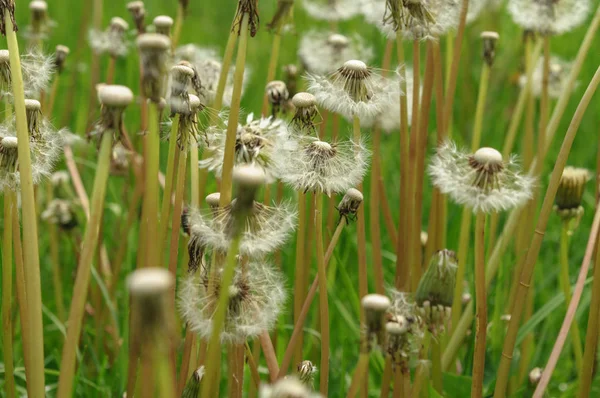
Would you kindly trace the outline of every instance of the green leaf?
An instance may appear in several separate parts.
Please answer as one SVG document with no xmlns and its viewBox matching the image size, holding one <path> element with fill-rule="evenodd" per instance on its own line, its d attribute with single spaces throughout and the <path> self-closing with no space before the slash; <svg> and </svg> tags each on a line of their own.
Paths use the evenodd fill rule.
<svg viewBox="0 0 600 398">
<path fill-rule="evenodd" d="M 471 377 L 463 376 L 450 373 L 443 373 L 444 392 L 446 393 L 446 398 L 456 398 L 469 397 L 471 393 L 471 387 L 472 381 Z"/>
</svg>

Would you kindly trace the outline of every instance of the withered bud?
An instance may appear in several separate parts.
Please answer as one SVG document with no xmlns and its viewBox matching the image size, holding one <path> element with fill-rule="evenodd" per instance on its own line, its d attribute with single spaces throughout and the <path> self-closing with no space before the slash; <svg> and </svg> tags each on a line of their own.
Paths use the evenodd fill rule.
<svg viewBox="0 0 600 398">
<path fill-rule="evenodd" d="M 499 38 L 499 34 L 497 32 L 487 31 L 483 31 L 480 36 L 483 42 L 483 57 L 490 68 L 493 64 L 495 57 L 495 53 L 496 43 Z"/>
<path fill-rule="evenodd" d="M 295 96 L 297 87 L 298 67 L 294 64 L 288 64 L 283 67 L 284 76 L 284 80 L 289 93 L 289 97 L 292 98 Z"/>
<path fill-rule="evenodd" d="M 144 21 L 145 17 L 145 9 L 143 1 L 133 1 L 128 3 L 127 4 L 127 8 L 130 13 L 131 14 L 138 33 L 138 35 L 145 33 L 145 25 Z"/>
<path fill-rule="evenodd" d="M 316 99 L 314 95 L 305 92 L 301 92 L 294 95 L 292 102 L 295 108 L 295 113 L 291 123 L 300 129 L 307 129 L 312 130 L 315 126 L 314 120 L 319 113 L 316 104 Z"/>
<path fill-rule="evenodd" d="M 0 33 L 6 37 L 6 25 L 4 16 L 7 12 L 12 24 L 13 31 L 18 31 L 18 27 L 17 27 L 14 15 L 15 9 L 15 4 L 14 0 L 0 0 L 0 11 L 2 16 L 3 16 L 0 20 Z"/>
<path fill-rule="evenodd" d="M 160 15 L 160 16 L 155 17 L 153 21 L 153 25 L 155 26 L 156 32 L 157 33 L 162 34 L 166 36 L 170 36 L 171 27 L 172 27 L 174 22 L 172 18 L 168 16 L 164 15 Z"/>
<path fill-rule="evenodd" d="M 41 139 L 41 134 L 40 129 L 43 121 L 42 118 L 41 106 L 40 102 L 34 99 L 25 99 L 25 103 L 27 120 L 27 125 L 30 137 L 31 140 L 35 141 Z"/>
<path fill-rule="evenodd" d="M 170 39 L 164 35 L 156 33 L 146 33 L 138 36 L 137 40 L 137 44 L 142 62 L 142 69 L 143 73 L 142 77 L 144 96 L 157 104 L 160 100 L 162 94 L 163 78 L 166 72 L 166 63 L 171 44 Z"/>
<path fill-rule="evenodd" d="M 362 203 L 364 198 L 362 193 L 358 190 L 354 188 L 350 188 L 345 194 L 337 208 L 340 215 L 340 221 L 343 217 L 347 223 L 351 220 L 355 220 L 357 215 L 358 208 Z"/>
<path fill-rule="evenodd" d="M 543 372 L 541 368 L 537 367 L 532 369 L 529 373 L 529 381 L 532 386 L 537 386 L 537 385 L 541 379 L 542 375 Z"/>
<path fill-rule="evenodd" d="M 237 12 L 235 19 L 237 22 L 234 27 L 238 36 L 241 31 L 244 14 L 248 14 L 249 18 L 248 25 L 251 37 L 255 36 L 257 32 L 259 24 L 258 5 L 258 0 L 239 0 Z"/>
<path fill-rule="evenodd" d="M 66 59 L 70 52 L 70 51 L 69 47 L 62 45 L 57 45 L 56 48 L 54 61 L 57 72 L 57 73 L 61 74 L 64 69 Z"/>
<path fill-rule="evenodd" d="M 284 82 L 279 80 L 275 80 L 268 83 L 266 87 L 266 92 L 268 100 L 272 107 L 272 115 L 274 118 L 281 109 L 283 105 L 289 98 L 289 93 L 286 86 Z"/>
<path fill-rule="evenodd" d="M 127 284 L 130 295 L 131 301 L 132 322 L 143 337 L 153 337 L 167 330 L 169 326 L 169 320 L 171 316 L 169 306 L 169 292 L 173 289 L 174 279 L 171 273 L 164 268 L 152 267 L 135 270 L 127 279 Z"/>
<path fill-rule="evenodd" d="M 378 294 L 368 294 L 361 299 L 361 303 L 365 314 L 365 322 L 368 334 L 372 335 L 376 335 L 384 331 L 384 322 L 385 318 L 384 316 L 391 304 L 391 302 L 388 297 Z"/>
</svg>

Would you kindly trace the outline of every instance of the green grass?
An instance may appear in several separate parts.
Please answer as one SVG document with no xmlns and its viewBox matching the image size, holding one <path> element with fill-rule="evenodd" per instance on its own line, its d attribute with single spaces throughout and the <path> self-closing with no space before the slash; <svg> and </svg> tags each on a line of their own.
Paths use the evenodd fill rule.
<svg viewBox="0 0 600 398">
<path fill-rule="evenodd" d="M 468 143 L 471 136 L 481 62 L 479 34 L 482 30 L 496 30 L 500 33 L 496 61 L 492 71 L 483 127 L 482 145 L 501 147 L 519 91 L 514 79 L 521 69 L 522 47 L 521 32 L 504 10 L 486 15 L 467 27 L 454 106 L 453 138 L 459 143 Z M 357 291 L 356 235 L 354 223 L 342 235 L 329 275 L 329 286 L 331 337 L 330 396 L 344 396 L 359 355 L 359 303 Z M 137 221 L 129 236 L 129 249 L 118 284 L 117 305 L 110 314 L 117 320 L 123 343 L 119 354 L 112 363 L 95 345 L 96 330 L 94 321 L 87 316 L 80 344 L 80 360 L 76 378 L 75 396 L 98 397 L 120 396 L 124 389 L 127 369 L 128 301 L 124 283 L 125 277 L 135 266 L 138 226 Z M 76 63 L 75 58 L 79 29 L 86 2 L 75 0 L 56 0 L 49 3 L 49 15 L 57 23 L 44 47 L 51 52 L 57 43 L 69 46 L 72 52 L 60 85 L 54 114 L 49 117 L 59 128 L 64 119 L 73 131 L 82 134 L 87 113 L 90 51 L 86 47 Z M 565 311 L 558 283 L 558 246 L 560 230 L 560 218 L 551 216 L 534 278 L 535 303 L 534 318 L 521 328 L 535 334 L 531 367 L 544 366 L 557 336 Z M 53 294 L 47 225 L 41 223 L 39 231 L 44 310 L 46 377 L 50 397 L 55 394 L 65 326 L 57 317 Z M 191 0 L 189 16 L 183 27 L 181 44 L 194 43 L 223 52 L 236 1 L 199 2 Z M 271 36 L 265 27 L 273 12 L 275 1 L 260 0 L 261 27 L 255 38 L 250 39 L 247 63 L 252 73 L 241 106 L 247 112 L 260 112 L 271 45 Z M 569 159 L 569 164 L 595 170 L 600 124 L 600 95 L 596 95 L 583 121 Z M 128 204 L 123 198 L 123 190 L 134 189 L 129 178 L 111 177 L 108 185 L 103 231 L 103 241 L 112 259 L 118 246 L 118 223 Z M 541 191 L 545 188 L 560 143 L 583 91 L 600 62 L 599 41 L 597 37 L 580 74 L 579 81 L 553 142 L 540 183 Z M 396 221 L 399 183 L 399 138 L 397 133 L 382 138 L 382 164 L 388 196 Z M 590 182 L 584 198 L 586 213 L 572 238 L 570 258 L 572 283 L 582 259 L 594 209 L 594 182 Z M 503 311 L 516 255 L 509 249 L 489 294 L 490 320 L 497 320 Z M 549 386 L 552 396 L 572 396 L 577 392 L 573 357 L 567 345 Z M 296 32 L 283 37 L 280 65 L 296 62 L 297 39 L 309 29 L 326 29 L 328 24 L 311 21 L 299 7 L 295 7 Z M 493 386 L 504 338 L 504 325 L 495 322 L 491 327 L 488 339 L 485 386 Z M 75 272 L 74 242 L 63 233 L 60 253 L 65 304 L 69 305 Z M 376 50 L 375 66 L 381 63 L 384 41 L 376 29 L 358 19 L 340 23 L 340 33 L 360 32 Z M 571 33 L 552 39 L 552 52 L 566 59 L 574 58 L 586 29 L 584 25 Z M 305 357 L 317 364 L 320 350 L 316 311 L 309 316 L 305 332 Z M 137 58 L 133 50 L 128 59 L 117 62 L 116 83 L 127 85 L 137 92 Z M 90 147 L 76 151 L 76 156 L 86 189 L 90 194 L 94 176 L 95 150 Z M 386 234 L 382 223 L 382 236 L 386 285 L 393 285 L 395 266 L 394 244 Z M 146 0 L 147 22 L 160 13 L 175 16 L 177 0 Z M 279 319 L 277 352 L 280 360 L 293 326 L 289 299 L 288 311 Z M 449 397 L 465 397 L 470 389 L 470 378 L 446 375 L 445 384 Z M 448 216 L 448 247 L 456 249 L 461 213 L 459 207 L 450 204 Z M 369 378 L 370 396 L 378 396 L 379 382 L 383 369 L 383 357 L 377 354 L 372 357 Z M 23 393 L 25 387 L 20 332 L 18 326 L 15 335 L 15 365 L 18 385 Z M 294 276 L 294 241 L 285 246 L 283 268 L 288 278 L 287 286 L 291 296 Z M 108 0 L 105 5 L 104 26 L 113 15 L 129 20 L 124 1 Z M 75 95 L 76 107 L 71 115 L 63 115 L 64 105 L 72 74 L 76 76 Z M 589 287 L 584 293 L 576 319 L 585 335 L 590 294 Z M 126 113 L 126 126 L 131 135 L 139 131 L 139 110 L 133 106 Z M 470 375 L 472 337 L 460 351 L 466 375 Z M 24 0 L 17 3 L 17 20 L 23 31 L 28 19 Z M 426 181 L 424 217 L 429 213 L 430 184 Z M 467 259 L 467 279 L 473 281 L 472 258 Z M 350 137 L 352 127 L 344 122 L 341 132 Z M 160 169 L 165 170 L 166 144 L 162 144 L 163 160 Z M 600 395 L 600 377 L 596 377 L 594 391 Z M 431 138 L 436 127 L 433 116 L 429 126 Z M 80 215 L 79 233 L 83 232 L 84 216 Z M 311 267 L 311 281 L 316 272 L 314 261 Z M 374 291 L 373 278 L 369 275 L 370 291 Z M 426 152 L 431 155 L 434 146 L 430 143 Z M 0 363 L 0 387 L 2 383 L 3 367 Z M 95 271 L 93 284 L 100 280 Z M 522 396 L 528 396 L 532 391 L 522 391 Z M 221 391 L 225 391 L 226 383 L 223 379 Z M 365 191 L 371 182 L 366 178 Z M 260 370 L 266 369 L 263 360 Z"/>
</svg>

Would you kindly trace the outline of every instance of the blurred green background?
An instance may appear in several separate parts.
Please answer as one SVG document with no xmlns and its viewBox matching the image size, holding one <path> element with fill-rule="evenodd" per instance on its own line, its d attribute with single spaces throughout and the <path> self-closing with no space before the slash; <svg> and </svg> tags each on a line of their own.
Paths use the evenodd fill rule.
<svg viewBox="0 0 600 398">
<path fill-rule="evenodd" d="M 467 27 L 454 106 L 454 139 L 460 143 L 469 143 L 471 135 L 482 62 L 480 32 L 484 30 L 497 30 L 500 36 L 491 78 L 483 128 L 483 145 L 501 147 L 519 91 L 516 78 L 523 68 L 522 30 L 512 22 L 504 7 L 498 10 L 490 9 Z M 89 65 L 91 53 L 87 44 L 87 24 L 90 19 L 91 1 L 67 0 L 49 0 L 49 15 L 56 25 L 44 47 L 50 54 L 58 43 L 66 45 L 72 49 L 60 85 L 54 115 L 48 115 L 57 127 L 67 126 L 80 135 L 84 133 L 90 89 Z M 351 225 L 343 235 L 329 271 L 329 290 L 331 325 L 331 357 L 330 396 L 344 396 L 359 354 L 359 304 L 358 300 L 355 227 Z M 76 397 L 118 397 L 124 389 L 127 363 L 127 297 L 124 287 L 124 275 L 135 267 L 137 223 L 129 235 L 129 251 L 120 280 L 117 306 L 112 315 L 118 319 L 123 346 L 114 364 L 95 346 L 96 327 L 89 318 L 82 337 L 81 349 L 82 361 L 77 374 Z M 529 367 L 544 366 L 559 330 L 565 311 L 558 285 L 558 260 L 559 218 L 552 215 L 536 270 L 534 320 L 528 326 L 535 335 L 533 356 Z M 191 1 L 179 44 L 194 43 L 223 53 L 237 1 Z M 48 394 L 54 396 L 65 325 L 56 316 L 46 227 L 43 223 L 39 230 L 42 273 Z M 252 73 L 241 105 L 246 112 L 260 112 L 273 35 L 264 27 L 272 16 L 277 1 L 259 0 L 261 27 L 257 35 L 249 41 L 247 64 Z M 503 260 L 499 277 L 491 288 L 489 299 L 491 324 L 488 339 L 486 384 L 492 387 L 500 356 L 505 326 L 498 318 L 502 313 L 516 257 L 511 247 Z M 595 170 L 600 126 L 600 94 L 597 94 L 586 114 L 570 155 L 569 164 Z M 558 130 L 539 185 L 543 193 L 559 146 L 579 99 L 600 62 L 600 36 L 596 38 L 579 77 L 580 84 L 575 90 Z M 103 230 L 104 241 L 112 258 L 118 245 L 116 233 L 121 214 L 128 209 L 122 194 L 131 181 L 112 176 L 109 186 Z M 399 170 L 399 141 L 397 133 L 383 137 L 382 162 L 388 198 L 397 221 Z M 299 37 L 309 29 L 328 29 L 329 23 L 311 20 L 304 12 L 298 0 L 294 11 L 295 30 L 283 37 L 279 66 L 297 62 L 296 51 Z M 570 257 L 573 283 L 582 259 L 594 209 L 594 181 L 590 181 L 585 197 L 586 214 L 573 236 Z M 551 396 L 574 396 L 576 389 L 573 357 L 567 344 L 550 385 Z M 375 66 L 380 66 L 385 41 L 376 28 L 358 18 L 338 24 L 342 34 L 360 33 L 375 49 Z M 574 58 L 587 28 L 587 23 L 572 32 L 552 39 L 552 53 L 570 61 Z M 127 85 L 138 93 L 138 59 L 133 47 L 128 57 L 117 62 L 116 83 Z M 66 304 L 71 294 L 75 264 L 73 245 L 66 236 L 61 236 L 62 244 L 61 255 Z M 86 188 L 90 193 L 94 175 L 95 155 L 92 147 L 77 150 L 76 157 Z M 315 316 L 311 313 L 305 335 L 305 357 L 318 364 L 319 336 Z M 176 16 L 177 0 L 145 0 L 148 24 L 156 14 Z M 291 299 L 286 313 L 280 317 L 277 351 L 280 359 L 292 328 Z M 382 223 L 386 284 L 393 285 L 395 255 Z M 448 223 L 448 247 L 456 250 L 461 210 L 450 204 Z M 123 0 L 105 0 L 103 26 L 114 16 L 120 16 L 132 23 Z M 447 374 L 446 387 L 451 397 L 468 396 L 469 379 Z M 294 245 L 291 241 L 285 248 L 283 266 L 291 296 L 294 276 Z M 383 358 L 375 356 L 371 361 L 370 378 L 371 396 L 378 396 L 378 388 L 383 366 Z M 577 317 L 583 332 L 586 328 L 590 291 L 586 288 Z M 131 106 L 126 115 L 126 125 L 130 132 L 139 132 L 139 110 Z M 28 20 L 27 1 L 18 0 L 17 5 L 17 20 L 23 32 Z M 469 375 L 472 352 L 464 347 L 460 354 L 465 374 Z M 23 363 L 17 334 L 16 367 L 23 387 Z M 426 182 L 423 227 L 427 225 L 430 185 Z M 65 104 L 70 94 L 74 95 L 75 106 L 70 114 L 65 113 Z M 429 136 L 434 137 L 435 118 L 432 114 Z M 469 257 L 467 277 L 472 280 L 472 262 Z M 104 76 L 108 59 L 102 58 L 102 72 Z M 597 377 L 595 393 L 600 395 L 600 382 Z M 407 58 L 411 58 L 410 43 L 406 43 Z M 519 391 L 516 396 L 527 396 L 531 392 Z M 428 155 L 433 152 L 433 140 L 428 147 Z M 344 123 L 342 132 L 349 132 L 349 126 Z M 284 77 L 280 67 L 276 76 Z M 598 6 L 598 1 L 593 1 L 592 10 Z M 366 178 L 365 191 L 371 182 Z M 442 52 L 447 43 L 442 39 Z M 517 138 L 517 152 L 521 145 Z M 266 372 L 262 362 L 261 371 Z"/>
</svg>

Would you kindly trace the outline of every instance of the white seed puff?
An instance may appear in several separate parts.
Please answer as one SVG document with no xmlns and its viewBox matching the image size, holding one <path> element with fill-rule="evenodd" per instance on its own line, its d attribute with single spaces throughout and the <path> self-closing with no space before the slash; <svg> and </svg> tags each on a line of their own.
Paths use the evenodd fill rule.
<svg viewBox="0 0 600 398">
<path fill-rule="evenodd" d="M 353 59 L 360 59 L 368 62 L 372 60 L 373 56 L 373 49 L 367 45 L 359 35 L 347 36 L 326 31 L 310 31 L 303 35 L 299 44 L 298 55 L 304 66 L 307 71 L 313 74 L 320 75 L 326 75 L 333 72 L 337 69 L 342 66 L 345 61 Z"/>
<path fill-rule="evenodd" d="M 531 30 L 544 35 L 553 34 L 563 34 L 575 28 L 580 25 L 586 20 L 590 10 L 590 0 L 510 0 L 508 3 L 508 10 L 512 17 L 515 23 L 527 30 Z"/>
</svg>

